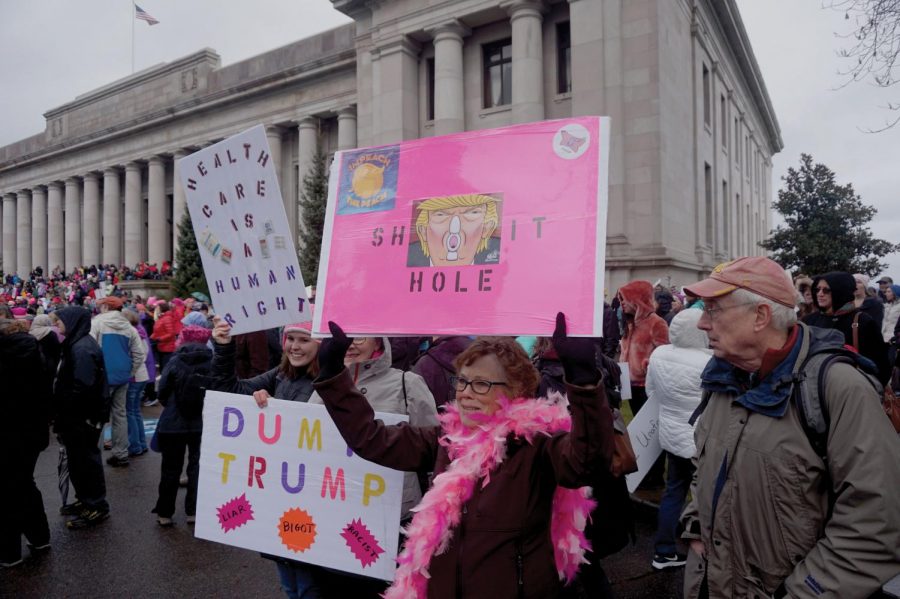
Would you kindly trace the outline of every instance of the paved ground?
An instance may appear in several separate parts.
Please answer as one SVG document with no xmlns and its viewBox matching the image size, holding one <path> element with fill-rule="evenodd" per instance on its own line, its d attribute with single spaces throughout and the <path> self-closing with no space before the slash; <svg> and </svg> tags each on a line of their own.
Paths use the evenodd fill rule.
<svg viewBox="0 0 900 599">
<path fill-rule="evenodd" d="M 274 565 L 254 552 L 195 539 L 181 512 L 175 515 L 176 526 L 161 530 L 150 511 L 155 503 L 161 456 L 152 452 L 132 460 L 131 467 L 122 469 L 106 468 L 108 492 L 113 514 L 108 521 L 91 530 L 67 531 L 58 510 L 60 506 L 56 471 L 57 447 L 54 443 L 41 456 L 36 471 L 38 485 L 42 492 L 51 527 L 52 549 L 44 555 L 31 559 L 24 547 L 25 563 L 17 568 L 0 571 L 0 596 L 21 599 L 139 597 L 143 598 L 238 597 L 281 598 Z M 604 567 L 612 580 L 619 599 L 664 599 L 681 597 L 681 569 L 657 572 L 649 566 L 655 522 L 655 510 L 642 507 L 638 524 L 639 543 L 604 561 Z M 155 418 L 159 412 L 158 408 L 145 409 L 146 418 Z"/>
</svg>

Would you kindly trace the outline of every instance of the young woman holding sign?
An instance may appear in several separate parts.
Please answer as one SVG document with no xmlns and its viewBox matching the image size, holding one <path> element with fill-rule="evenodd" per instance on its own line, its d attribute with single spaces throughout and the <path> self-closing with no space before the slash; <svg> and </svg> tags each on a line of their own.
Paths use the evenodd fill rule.
<svg viewBox="0 0 900 599">
<path fill-rule="evenodd" d="M 259 407 L 266 407 L 270 397 L 292 401 L 308 402 L 313 392 L 313 379 L 319 373 L 317 359 L 320 342 L 310 336 L 311 321 L 284 326 L 282 337 L 283 354 L 280 366 L 250 379 L 237 379 L 235 365 L 235 343 L 231 337 L 229 324 L 217 316 L 214 320 L 213 339 L 215 343 L 213 363 L 213 390 L 253 396 Z M 281 585 L 289 599 L 319 599 L 323 597 L 317 579 L 320 569 L 316 567 L 279 557 L 262 554 L 265 558 L 275 560 Z"/>
<path fill-rule="evenodd" d="M 456 359 L 456 401 L 446 405 L 439 427 L 389 426 L 375 419 L 372 408 L 355 385 L 343 358 L 352 342 L 335 323 L 329 323 L 334 338 L 325 341 L 319 353 L 320 374 L 315 386 L 344 439 L 361 457 L 384 466 L 411 472 L 435 471 L 435 477 L 406 530 L 407 536 L 393 584 L 384 596 L 388 599 L 438 597 L 499 597 L 552 598 L 561 595 L 564 579 L 572 580 L 584 558 L 586 543 L 582 529 L 593 505 L 585 490 L 594 469 L 607 469 L 614 449 L 612 418 L 590 340 L 567 338 L 564 316 L 559 313 L 553 340 L 565 372 L 569 405 L 549 399 L 529 399 L 540 380 L 526 353 L 511 338 L 478 338 Z"/>
</svg>

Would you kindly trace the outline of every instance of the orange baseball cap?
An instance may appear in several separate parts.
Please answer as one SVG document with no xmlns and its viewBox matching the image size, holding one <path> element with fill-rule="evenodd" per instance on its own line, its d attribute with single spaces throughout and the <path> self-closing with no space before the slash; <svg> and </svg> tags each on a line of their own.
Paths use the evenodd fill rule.
<svg viewBox="0 0 900 599">
<path fill-rule="evenodd" d="M 754 293 L 788 307 L 796 307 L 796 292 L 782 267 L 767 257 L 744 257 L 717 266 L 712 272 L 709 278 L 684 288 L 686 294 L 704 299 L 711 299 L 724 296 L 740 288 Z"/>
</svg>

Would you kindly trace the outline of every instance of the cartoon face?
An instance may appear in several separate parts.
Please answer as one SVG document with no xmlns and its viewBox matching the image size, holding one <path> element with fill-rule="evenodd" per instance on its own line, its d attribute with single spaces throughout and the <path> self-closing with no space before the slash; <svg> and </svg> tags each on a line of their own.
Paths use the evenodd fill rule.
<svg viewBox="0 0 900 599">
<path fill-rule="evenodd" d="M 433 266 L 469 265 L 473 263 L 477 252 L 484 241 L 490 237 L 496 228 L 497 222 L 488 217 L 488 204 L 479 204 L 471 206 L 457 206 L 432 210 L 427 212 L 427 224 L 417 226 L 418 237 L 426 242 Z"/>
</svg>

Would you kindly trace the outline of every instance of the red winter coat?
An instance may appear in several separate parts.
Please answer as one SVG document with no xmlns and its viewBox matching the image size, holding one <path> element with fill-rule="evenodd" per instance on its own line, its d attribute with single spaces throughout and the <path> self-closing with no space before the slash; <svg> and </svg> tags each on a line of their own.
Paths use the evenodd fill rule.
<svg viewBox="0 0 900 599">
<path fill-rule="evenodd" d="M 181 331 L 183 327 L 175 312 L 170 310 L 169 312 L 163 313 L 155 323 L 151 339 L 156 341 L 158 351 L 164 353 L 171 353 L 175 351 L 175 344 L 177 336 Z"/>
<path fill-rule="evenodd" d="M 624 312 L 630 313 L 630 308 L 626 308 L 626 303 L 634 309 L 634 319 L 626 319 L 625 333 L 621 340 L 621 352 L 620 361 L 628 363 L 632 385 L 644 386 L 651 353 L 658 347 L 669 343 L 668 327 L 665 321 L 655 313 L 653 302 L 653 286 L 647 281 L 637 280 L 627 284 L 620 289 L 618 294 L 622 303 Z"/>
</svg>

